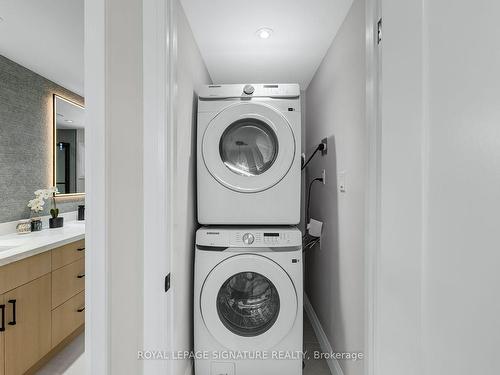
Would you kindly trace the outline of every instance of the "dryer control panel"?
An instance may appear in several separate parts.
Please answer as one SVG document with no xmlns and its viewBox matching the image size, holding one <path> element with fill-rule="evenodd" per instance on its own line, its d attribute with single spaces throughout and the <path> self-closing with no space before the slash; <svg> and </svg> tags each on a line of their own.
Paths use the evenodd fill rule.
<svg viewBox="0 0 500 375">
<path fill-rule="evenodd" d="M 196 234 L 196 244 L 203 246 L 226 247 L 247 247 L 251 248 L 260 247 L 279 247 L 302 246 L 302 234 L 296 227 L 269 227 L 265 228 L 259 227 L 236 227 L 230 228 L 224 227 L 211 227 L 209 228 L 200 228 Z"/>
<path fill-rule="evenodd" d="M 198 95 L 200 100 L 210 99 L 233 98 L 263 97 L 268 98 L 300 98 L 300 86 L 297 84 L 251 84 L 236 84 L 214 85 L 203 85 L 198 88 Z"/>
</svg>

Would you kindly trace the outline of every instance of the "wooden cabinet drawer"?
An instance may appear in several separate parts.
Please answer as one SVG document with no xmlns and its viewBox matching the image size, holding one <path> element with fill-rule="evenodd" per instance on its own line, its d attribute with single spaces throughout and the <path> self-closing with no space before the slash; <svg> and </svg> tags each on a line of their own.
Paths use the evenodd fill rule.
<svg viewBox="0 0 500 375">
<path fill-rule="evenodd" d="M 74 262 L 84 257 L 85 249 L 85 240 L 81 240 L 73 242 L 52 250 L 52 270 L 55 270 L 69 264 Z"/>
<path fill-rule="evenodd" d="M 0 375 L 5 375 L 5 345 L 4 340 L 5 334 L 2 332 L 0 332 Z M 0 306 L 5 304 L 4 303 L 4 296 L 0 294 Z M 5 320 L 4 323 L 5 325 Z"/>
<path fill-rule="evenodd" d="M 85 311 L 84 313 L 85 299 L 85 292 L 82 291 L 52 311 L 52 347 L 54 347 L 58 344 L 70 334 L 84 323 Z"/>
<path fill-rule="evenodd" d="M 4 294 L 5 312 L 5 329 L 4 333 L 5 357 L 5 375 L 22 375 L 46 354 L 51 350 L 51 306 L 50 302 L 51 282 L 50 273 L 41 277 Z M 10 324 L 14 322 L 15 315 L 15 324 Z"/>
<path fill-rule="evenodd" d="M 78 293 L 84 290 L 85 286 L 85 259 L 83 258 L 78 260 L 52 272 L 52 307 L 53 309 L 60 305 Z"/>
<path fill-rule="evenodd" d="M 4 293 L 38 278 L 50 272 L 51 268 L 51 256 L 50 252 L 46 252 L 15 262 L 0 267 L 0 294 Z"/>
</svg>

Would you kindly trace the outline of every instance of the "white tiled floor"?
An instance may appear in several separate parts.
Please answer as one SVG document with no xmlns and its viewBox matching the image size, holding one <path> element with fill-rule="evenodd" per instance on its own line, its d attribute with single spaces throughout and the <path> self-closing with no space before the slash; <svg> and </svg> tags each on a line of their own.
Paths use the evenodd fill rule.
<svg viewBox="0 0 500 375">
<path fill-rule="evenodd" d="M 40 370 L 37 375 L 84 375 L 84 334 L 81 334 L 72 342 Z M 305 360 L 305 366 L 303 371 L 303 375 L 331 375 L 328 366 L 325 360 L 316 360 L 312 358 L 313 352 L 321 350 L 313 329 L 305 313 L 304 314 L 304 330 L 303 335 L 304 345 L 304 349 L 308 354 Z"/>
<path fill-rule="evenodd" d="M 62 373 L 65 375 L 84 375 L 85 373 L 85 363 L 84 354 L 82 354 L 67 370 Z"/>
<path fill-rule="evenodd" d="M 54 357 L 41 369 L 35 374 L 39 375 L 84 375 L 84 335 L 83 333 L 76 337 L 73 341 Z"/>
</svg>

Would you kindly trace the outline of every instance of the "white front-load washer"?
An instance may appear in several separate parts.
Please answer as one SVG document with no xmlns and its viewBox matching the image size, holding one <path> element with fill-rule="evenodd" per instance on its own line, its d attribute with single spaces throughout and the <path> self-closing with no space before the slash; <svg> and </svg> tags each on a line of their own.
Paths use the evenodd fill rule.
<svg viewBox="0 0 500 375">
<path fill-rule="evenodd" d="M 279 374 L 296 375 L 302 374 L 303 295 L 301 231 L 293 227 L 203 227 L 196 232 L 194 296 L 194 329 L 195 375 L 275 375 Z"/>
<path fill-rule="evenodd" d="M 202 224 L 213 225 L 221 224 L 236 225 L 240 224 L 261 225 L 297 225 L 300 219 L 301 157 L 301 128 L 300 89 L 297 84 L 255 85 L 241 85 L 213 85 L 200 87 L 198 101 L 197 168 L 198 221 Z"/>
</svg>

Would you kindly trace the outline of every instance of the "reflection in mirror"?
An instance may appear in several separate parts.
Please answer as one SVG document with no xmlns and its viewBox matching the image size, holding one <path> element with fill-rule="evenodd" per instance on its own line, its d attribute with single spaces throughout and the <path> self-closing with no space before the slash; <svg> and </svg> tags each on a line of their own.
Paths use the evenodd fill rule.
<svg viewBox="0 0 500 375">
<path fill-rule="evenodd" d="M 84 121 L 84 107 L 54 94 L 54 181 L 54 185 L 58 187 L 59 194 L 79 194 L 84 193 L 85 181 L 85 153 L 84 134 L 85 130 Z"/>
</svg>

